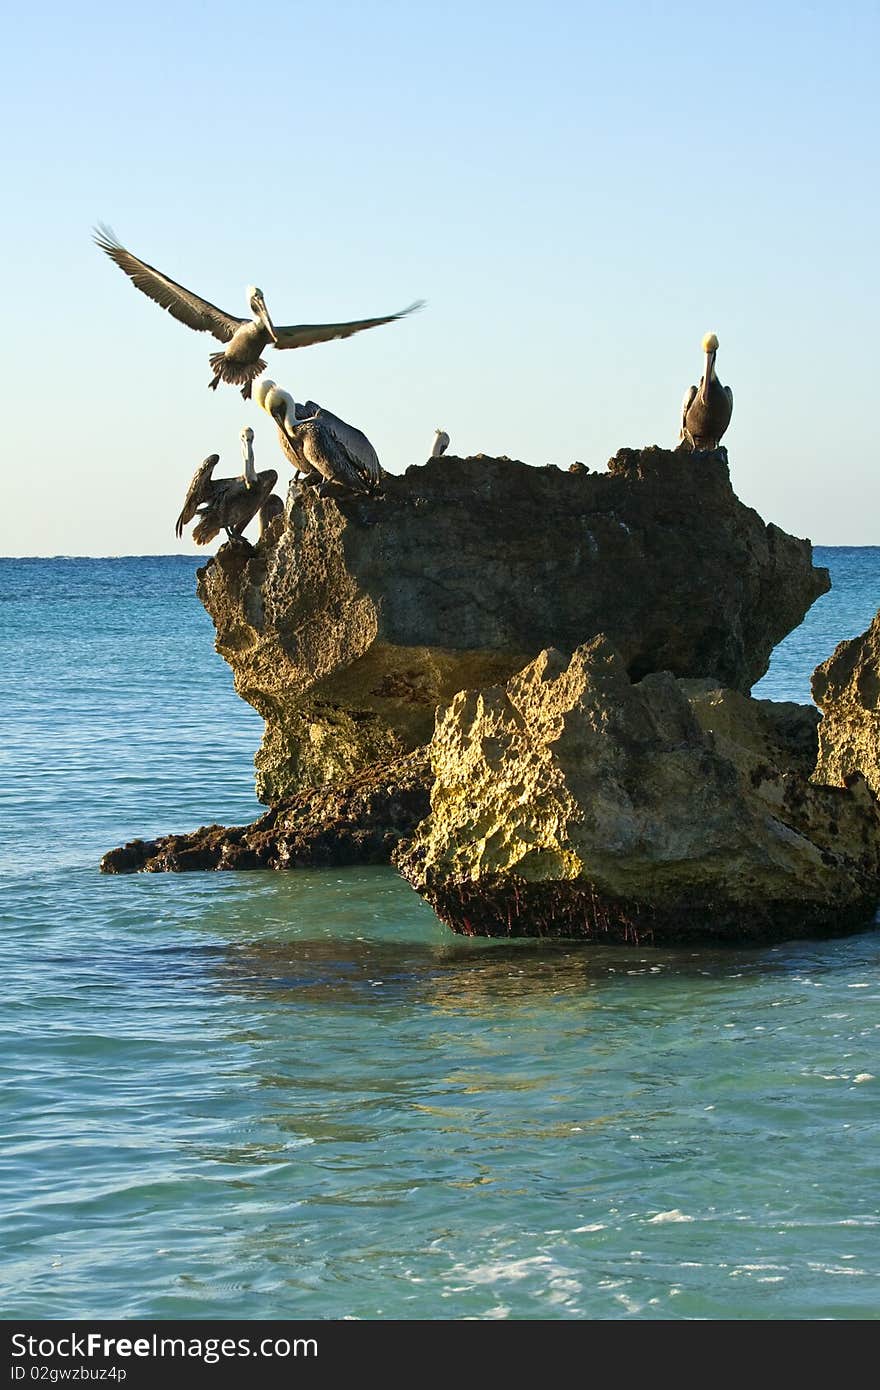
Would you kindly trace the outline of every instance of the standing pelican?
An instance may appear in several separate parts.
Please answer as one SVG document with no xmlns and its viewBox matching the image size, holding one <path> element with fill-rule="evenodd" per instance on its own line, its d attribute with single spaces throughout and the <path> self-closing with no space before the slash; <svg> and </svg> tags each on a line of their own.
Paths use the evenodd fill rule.
<svg viewBox="0 0 880 1390">
<path fill-rule="evenodd" d="M 297 482 L 304 473 L 310 483 L 321 482 L 322 478 L 320 474 L 314 474 L 303 458 L 301 452 L 294 444 L 297 407 L 291 395 L 269 378 L 258 383 L 255 394 L 256 403 L 269 414 L 276 424 L 279 442 L 287 460 L 294 469 L 294 475 Z M 293 423 L 289 434 L 287 428 L 288 416 Z M 309 413 L 302 409 L 302 415 Z"/>
<path fill-rule="evenodd" d="M 309 486 L 322 481 L 322 496 L 328 484 L 335 483 L 355 492 L 371 492 L 381 483 L 382 470 L 375 449 L 362 432 L 312 401 L 299 408 L 290 394 L 270 380 L 264 380 L 257 386 L 256 401 L 276 422 L 283 451 L 295 470 L 306 474 L 305 481 Z"/>
<path fill-rule="evenodd" d="M 448 433 L 438 428 L 435 431 L 435 437 L 430 457 L 434 458 L 442 456 L 448 447 L 450 441 Z"/>
<path fill-rule="evenodd" d="M 243 530 L 267 502 L 278 477 L 276 470 L 254 471 L 253 430 L 247 426 L 241 433 L 244 468 L 243 475 L 233 478 L 214 479 L 212 475 L 220 457 L 215 454 L 209 456 L 194 474 L 175 528 L 176 535 L 180 538 L 187 523 L 197 516 L 199 520 L 192 533 L 194 541 L 199 545 L 206 544 L 224 528 L 230 541 L 244 541 Z"/>
<path fill-rule="evenodd" d="M 252 383 L 267 367 L 259 355 L 271 342 L 277 349 L 292 349 L 353 335 L 357 332 L 400 319 L 421 306 L 421 300 L 399 312 L 381 317 L 332 324 L 274 327 L 261 290 L 252 285 L 246 290 L 252 319 L 239 318 L 229 314 L 193 293 L 129 252 L 108 228 L 100 226 L 94 232 L 94 241 L 129 277 L 138 289 L 156 302 L 178 320 L 197 331 L 206 331 L 226 344 L 224 351 L 211 354 L 210 362 L 214 375 L 208 387 L 215 390 L 220 382 L 241 386 L 244 399 L 250 398 Z"/>
<path fill-rule="evenodd" d="M 730 422 L 733 406 L 733 394 L 731 388 L 722 386 L 715 373 L 715 360 L 719 344 L 716 334 L 710 333 L 703 338 L 702 347 L 706 355 L 706 364 L 699 388 L 692 385 L 686 393 L 683 401 L 680 440 L 694 449 L 705 450 L 716 449 Z"/>
</svg>

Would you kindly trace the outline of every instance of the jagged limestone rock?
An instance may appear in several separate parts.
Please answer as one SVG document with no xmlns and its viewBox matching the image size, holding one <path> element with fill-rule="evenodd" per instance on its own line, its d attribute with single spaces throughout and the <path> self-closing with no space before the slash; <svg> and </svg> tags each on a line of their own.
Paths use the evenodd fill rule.
<svg viewBox="0 0 880 1390">
<path fill-rule="evenodd" d="M 853 772 L 860 772 L 880 798 L 880 611 L 868 629 L 858 637 L 840 643 L 830 657 L 815 670 L 812 680 L 812 695 L 823 714 L 819 730 L 819 756 L 816 772 L 817 779 L 830 783 L 843 783 Z"/>
<path fill-rule="evenodd" d="M 877 804 L 861 777 L 846 787 L 817 786 L 809 781 L 812 715 L 789 705 L 780 707 L 660 671 L 633 684 L 622 657 L 602 635 L 577 649 L 571 658 L 549 649 L 501 688 L 461 693 L 440 713 L 430 751 L 435 778 L 431 814 L 395 856 L 399 869 L 456 932 L 485 935 L 546 935 L 661 942 L 760 939 L 849 931 L 868 924 L 880 897 L 880 827 Z"/>
<path fill-rule="evenodd" d="M 679 683 L 701 728 L 712 735 L 716 749 L 742 769 L 767 765 L 808 778 L 814 773 L 818 754 L 820 712 L 812 705 L 752 699 L 709 680 L 683 680 Z"/>
<path fill-rule="evenodd" d="M 199 573 L 199 595 L 215 623 L 218 650 L 233 668 L 237 690 L 267 721 L 258 761 L 257 795 L 272 804 L 303 787 L 345 778 L 374 762 L 396 758 L 430 740 L 436 706 L 461 691 L 504 682 L 550 644 L 569 652 L 601 630 L 610 635 L 635 678 L 661 668 L 683 677 L 707 677 L 745 692 L 765 672 L 773 646 L 799 623 L 815 598 L 829 587 L 827 571 L 812 567 L 810 544 L 765 523 L 732 492 L 725 453 L 697 454 L 650 449 L 620 451 L 604 474 L 532 467 L 508 459 L 443 457 L 385 479 L 381 497 L 334 501 L 292 488 L 283 524 L 276 520 L 254 552 L 227 545 Z"/>
</svg>

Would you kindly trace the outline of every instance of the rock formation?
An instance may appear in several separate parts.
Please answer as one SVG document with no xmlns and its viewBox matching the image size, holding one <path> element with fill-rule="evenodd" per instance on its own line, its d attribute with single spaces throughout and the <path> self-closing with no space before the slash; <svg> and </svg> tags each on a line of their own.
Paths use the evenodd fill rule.
<svg viewBox="0 0 880 1390">
<path fill-rule="evenodd" d="M 600 631 L 608 634 L 635 680 L 656 669 L 684 677 L 707 677 L 744 692 L 766 671 L 772 649 L 829 586 L 827 571 L 812 567 L 810 543 L 790 537 L 738 501 L 731 488 L 725 453 L 695 454 L 651 449 L 618 452 L 605 473 L 530 467 L 508 459 L 443 457 L 386 478 L 382 497 L 347 500 L 320 499 L 292 488 L 284 523 L 276 519 L 254 552 L 227 545 L 199 573 L 199 595 L 215 623 L 218 650 L 232 666 L 237 690 L 266 720 L 265 740 L 257 757 L 257 793 L 272 805 L 300 789 L 350 777 L 371 764 L 395 759 L 430 740 L 436 707 L 460 691 L 502 683 L 549 645 L 570 651 Z"/>
<path fill-rule="evenodd" d="M 380 496 L 324 500 L 292 484 L 283 517 L 274 517 L 255 548 L 227 545 L 199 572 L 198 588 L 240 692 L 264 717 L 267 729 L 257 761 L 259 794 L 272 808 L 250 827 L 211 827 L 114 849 L 101 861 L 104 872 L 315 866 L 396 861 L 409 879 L 456 931 L 654 940 L 739 939 L 849 930 L 871 917 L 879 877 L 876 803 L 860 777 L 834 788 L 809 783 L 817 752 L 816 710 L 748 699 L 774 648 L 829 586 L 827 571 L 812 567 L 810 544 L 765 523 L 731 491 L 725 451 L 694 453 L 620 450 L 605 473 L 530 467 L 508 459 L 444 457 L 386 479 Z"/>
<path fill-rule="evenodd" d="M 815 778 L 828 783 L 842 783 L 855 771 L 861 772 L 876 794 L 880 798 L 880 611 L 870 627 L 858 637 L 840 643 L 830 657 L 814 671 L 812 682 L 812 695 L 823 714 L 819 732 L 819 755 Z"/>
<path fill-rule="evenodd" d="M 396 856 L 399 869 L 456 932 L 485 935 L 546 935 L 661 942 L 765 939 L 849 931 L 869 923 L 880 895 L 880 826 L 875 799 L 860 776 L 837 788 L 809 782 L 816 744 L 816 712 L 796 706 L 753 701 L 709 681 L 678 680 L 666 671 L 632 682 L 622 655 L 601 635 L 568 656 L 547 649 L 503 687 L 459 694 L 439 716 L 430 754 L 435 777 L 431 814 Z"/>
</svg>

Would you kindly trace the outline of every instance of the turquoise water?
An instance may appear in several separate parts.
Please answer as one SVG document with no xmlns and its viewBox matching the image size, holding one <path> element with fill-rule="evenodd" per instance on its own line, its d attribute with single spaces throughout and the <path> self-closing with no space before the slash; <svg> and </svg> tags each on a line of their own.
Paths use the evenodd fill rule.
<svg viewBox="0 0 880 1390">
<path fill-rule="evenodd" d="M 880 932 L 835 942 L 726 953 L 464 942 L 449 935 L 391 870 L 102 878 L 95 868 L 102 851 L 128 837 L 254 815 L 251 762 L 261 722 L 236 696 L 192 587 L 195 560 L 167 559 L 0 561 L 0 808 L 4 995 L 0 1010 L 2 1272 L 0 1306 L 4 1317 L 179 1317 L 876 1318 L 880 1291 L 878 1140 Z M 818 551 L 836 585 L 780 649 L 758 694 L 807 699 L 809 671 L 842 638 L 864 629 L 880 602 L 880 549 Z"/>
</svg>

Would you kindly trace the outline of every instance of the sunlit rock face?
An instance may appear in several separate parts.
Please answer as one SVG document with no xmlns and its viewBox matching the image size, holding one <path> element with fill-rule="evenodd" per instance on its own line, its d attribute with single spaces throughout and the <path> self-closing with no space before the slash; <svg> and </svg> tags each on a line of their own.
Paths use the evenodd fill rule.
<svg viewBox="0 0 880 1390">
<path fill-rule="evenodd" d="M 399 868 L 453 931 L 481 935 L 540 935 L 651 942 L 759 940 L 856 930 L 872 921 L 880 894 L 880 825 L 876 802 L 862 777 L 843 788 L 810 782 L 816 744 L 816 714 L 808 708 L 753 700 L 707 681 L 681 680 L 665 671 L 632 682 L 624 657 L 601 635 L 568 656 L 549 648 L 502 687 L 458 694 L 439 716 L 430 751 L 434 780 L 430 814 L 395 858 Z"/>
<path fill-rule="evenodd" d="M 815 670 L 812 681 L 812 695 L 823 712 L 819 735 L 819 758 L 815 776 L 823 782 L 842 783 L 854 772 L 860 772 L 880 797 L 880 611 L 873 622 L 865 632 L 852 640 L 841 642 L 830 657 Z"/>
<path fill-rule="evenodd" d="M 381 497 L 325 500 L 292 486 L 284 517 L 274 520 L 254 552 L 227 545 L 199 573 L 199 595 L 215 623 L 218 650 L 233 668 L 237 691 L 261 713 L 267 726 L 257 761 L 257 794 L 271 805 L 300 789 L 351 776 L 371 764 L 401 757 L 431 739 L 436 708 L 459 692 L 501 684 L 549 645 L 569 653 L 600 631 L 608 635 L 633 679 L 661 669 L 680 677 L 707 677 L 744 693 L 766 671 L 771 651 L 829 586 L 827 571 L 813 567 L 810 544 L 767 524 L 732 493 L 725 453 L 691 454 L 652 449 L 619 451 L 604 473 L 532 467 L 507 459 L 441 457 L 386 479 Z"/>
</svg>

